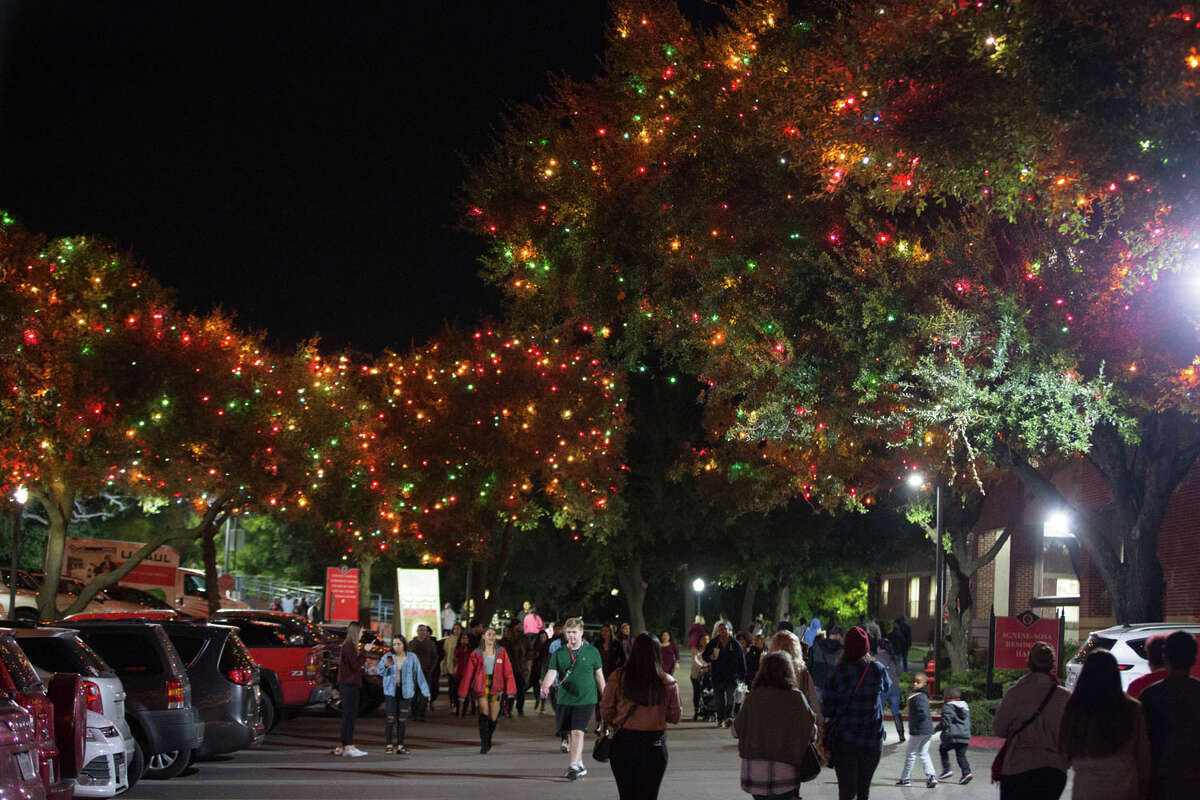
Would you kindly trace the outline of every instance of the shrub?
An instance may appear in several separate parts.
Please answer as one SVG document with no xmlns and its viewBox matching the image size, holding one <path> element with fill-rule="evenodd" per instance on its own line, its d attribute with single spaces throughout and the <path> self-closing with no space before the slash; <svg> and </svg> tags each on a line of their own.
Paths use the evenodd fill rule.
<svg viewBox="0 0 1200 800">
<path fill-rule="evenodd" d="M 971 718 L 971 735 L 983 735 L 987 736 L 994 735 L 994 729 L 993 722 L 995 713 L 1002 701 L 998 699 L 981 699 L 968 702 Z"/>
</svg>

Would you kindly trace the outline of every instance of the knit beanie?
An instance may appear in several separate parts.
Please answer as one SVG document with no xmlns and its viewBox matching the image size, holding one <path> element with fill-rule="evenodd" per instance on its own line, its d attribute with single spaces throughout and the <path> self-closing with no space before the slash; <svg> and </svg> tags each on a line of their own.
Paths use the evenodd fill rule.
<svg viewBox="0 0 1200 800">
<path fill-rule="evenodd" d="M 869 639 L 867 634 L 862 627 L 856 626 L 848 631 L 845 636 L 843 645 L 844 649 L 843 655 L 845 661 L 849 662 L 858 660 L 867 654 L 869 647 Z"/>
</svg>

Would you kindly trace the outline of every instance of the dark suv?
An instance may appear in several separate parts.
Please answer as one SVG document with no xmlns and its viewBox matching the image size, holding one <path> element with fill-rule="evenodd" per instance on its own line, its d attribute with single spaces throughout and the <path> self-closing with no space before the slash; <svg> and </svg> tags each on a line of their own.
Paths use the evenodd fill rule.
<svg viewBox="0 0 1200 800">
<path fill-rule="evenodd" d="M 204 740 L 204 724 L 192 701 L 192 687 L 184 664 L 161 625 L 142 621 L 129 621 L 69 619 L 58 624 L 78 630 L 81 636 L 117 673 L 125 686 L 127 722 L 146 763 L 145 777 L 173 778 L 185 769 L 194 751 L 202 747 Z"/>
<path fill-rule="evenodd" d="M 198 622 L 160 623 L 185 664 L 192 687 L 192 699 L 205 725 L 204 743 L 192 756 L 202 757 L 232 752 L 261 743 L 265 735 L 261 713 L 259 669 L 234 627 Z"/>
</svg>

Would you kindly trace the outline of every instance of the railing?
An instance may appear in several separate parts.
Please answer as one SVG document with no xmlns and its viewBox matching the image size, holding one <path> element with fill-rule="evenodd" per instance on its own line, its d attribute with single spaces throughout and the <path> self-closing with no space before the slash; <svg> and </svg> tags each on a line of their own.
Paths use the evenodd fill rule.
<svg viewBox="0 0 1200 800">
<path fill-rule="evenodd" d="M 310 605 L 320 601 L 324 592 L 324 587 L 279 579 L 268 576 L 258 576 L 233 574 L 235 583 L 233 597 L 243 601 L 257 608 L 267 608 L 277 596 L 284 602 L 284 607 L 289 608 L 290 601 L 303 597 Z M 381 593 L 372 593 L 371 598 L 372 613 L 377 620 L 391 620 L 394 610 L 394 602 L 390 599 L 385 599 Z"/>
</svg>

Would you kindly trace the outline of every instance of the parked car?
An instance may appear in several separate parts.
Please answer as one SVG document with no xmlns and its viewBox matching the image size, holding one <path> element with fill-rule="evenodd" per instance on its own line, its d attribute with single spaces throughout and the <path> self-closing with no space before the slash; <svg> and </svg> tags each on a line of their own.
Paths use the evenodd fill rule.
<svg viewBox="0 0 1200 800">
<path fill-rule="evenodd" d="M 1073 689 L 1087 655 L 1097 649 L 1108 649 L 1117 660 L 1121 675 L 1123 688 L 1127 690 L 1132 681 L 1150 672 L 1145 649 L 1146 642 L 1154 635 L 1165 635 L 1181 630 L 1192 633 L 1200 643 L 1200 624 L 1190 623 L 1145 623 L 1116 626 L 1091 633 L 1084 645 L 1066 667 L 1065 688 Z M 1200 678 L 1200 662 L 1191 670 L 1194 676 Z"/>
<path fill-rule="evenodd" d="M 57 672 L 47 688 L 9 631 L 0 631 L 0 691 L 5 692 L 31 715 L 34 721 L 38 771 L 49 800 L 66 800 L 71 797 L 75 778 L 82 766 L 86 721 L 86 702 L 81 681 L 77 676 Z"/>
<path fill-rule="evenodd" d="M 113 797 L 129 789 L 127 757 L 124 740 L 121 732 L 112 721 L 89 709 L 87 713 L 87 730 L 85 748 L 85 764 L 77 778 L 74 794 L 78 797 Z"/>
<path fill-rule="evenodd" d="M 284 714 L 296 713 L 310 707 L 324 708 L 330 694 L 329 686 L 321 681 L 321 666 L 326 645 L 317 643 L 299 634 L 289 635 L 289 631 L 283 622 L 256 618 L 253 611 L 248 615 L 222 612 L 217 617 L 221 624 L 233 625 L 238 629 L 240 638 L 261 670 L 262 705 L 262 717 L 265 729 L 269 732 Z"/>
<path fill-rule="evenodd" d="M 204 724 L 192 701 L 192 688 L 184 663 L 161 625 L 128 616 L 124 619 L 84 618 L 80 615 L 63 621 L 62 626 L 76 629 L 84 640 L 116 671 L 126 689 L 126 717 L 137 746 L 130 772 L 144 760 L 146 777 L 165 778 L 175 777 L 185 769 L 192 755 L 204 743 Z"/>
<path fill-rule="evenodd" d="M 34 720 L 26 710 L 9 698 L 0 696 L 0 797 L 28 800 L 44 800 L 46 796 L 44 787 L 37 768 L 37 737 Z"/>
<path fill-rule="evenodd" d="M 103 594 L 110 599 L 122 602 L 140 609 L 169 610 L 167 603 L 159 597 L 149 592 L 132 587 L 116 584 L 103 589 Z"/>
<path fill-rule="evenodd" d="M 163 622 L 162 626 L 185 664 L 192 687 L 193 702 L 205 724 L 204 742 L 192 757 L 197 758 L 237 751 L 261 743 L 265 735 L 261 705 L 260 670 L 233 626 L 195 622 Z"/>
<path fill-rule="evenodd" d="M 122 682 L 113 670 L 80 636 L 76 630 L 58 627 L 34 626 L 11 622 L 0 625 L 9 628 L 16 641 L 44 682 L 54 673 L 74 673 L 82 678 L 87 710 L 111 720 L 121 734 L 124 752 L 122 765 L 131 765 L 135 756 L 136 744 L 126 719 L 125 703 L 126 695 Z M 137 763 L 133 783 L 140 777 L 142 765 Z"/>
</svg>

